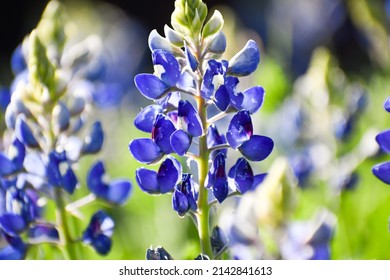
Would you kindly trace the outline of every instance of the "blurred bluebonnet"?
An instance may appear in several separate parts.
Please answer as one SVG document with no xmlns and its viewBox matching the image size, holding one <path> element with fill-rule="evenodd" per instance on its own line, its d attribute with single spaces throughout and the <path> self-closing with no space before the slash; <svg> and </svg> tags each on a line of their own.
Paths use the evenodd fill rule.
<svg viewBox="0 0 390 280">
<path fill-rule="evenodd" d="M 111 248 L 112 244 L 111 237 L 113 233 L 114 227 L 114 220 L 102 210 L 97 211 L 91 218 L 89 225 L 83 233 L 82 238 L 83 242 L 92 246 L 99 254 L 104 255 L 108 254 Z"/>
<path fill-rule="evenodd" d="M 172 206 L 179 216 L 189 215 L 196 217 L 204 255 L 213 256 L 208 221 L 208 210 L 217 200 L 220 204 L 231 194 L 239 194 L 256 188 L 264 178 L 265 174 L 255 176 L 248 161 L 261 161 L 267 158 L 273 149 L 274 144 L 271 138 L 260 135 L 254 135 L 251 116 L 260 109 L 264 101 L 265 91 L 260 85 L 242 91 L 238 91 L 239 77 L 249 75 L 255 71 L 260 61 L 260 53 L 255 41 L 249 40 L 241 50 L 229 60 L 221 59 L 226 47 L 226 38 L 221 29 L 223 25 L 222 15 L 216 10 L 206 23 L 207 7 L 201 0 L 176 0 L 172 19 L 172 28 L 166 25 L 164 29 L 165 38 L 154 29 L 149 36 L 149 42 L 154 70 L 153 74 L 146 73 L 135 75 L 134 82 L 141 94 L 156 103 L 145 107 L 135 118 L 134 125 L 140 130 L 150 134 L 150 138 L 133 139 L 128 148 L 135 159 L 144 164 L 156 164 L 162 162 L 157 171 L 147 169 L 142 167 L 136 170 L 137 182 L 142 190 L 150 194 L 172 193 Z M 227 173 L 228 148 L 239 151 L 244 157 Z M 219 133 L 216 122 L 230 114 L 235 113 L 230 122 L 225 135 Z M 180 163 L 172 155 L 187 158 L 188 169 L 182 168 Z M 198 165 L 197 171 L 189 165 L 193 159 Z"/>
<path fill-rule="evenodd" d="M 82 60 L 84 52 L 74 52 L 70 54 L 66 45 L 65 22 L 62 5 L 58 2 L 50 1 L 37 28 L 31 32 L 16 50 L 11 61 L 13 72 L 17 75 L 11 87 L 11 98 L 5 114 L 7 129 L 4 139 L 5 147 L 0 153 L 1 180 L 0 191 L 0 227 L 1 239 L 0 254 L 1 258 L 24 258 L 31 244 L 50 243 L 63 249 L 65 258 L 84 258 L 75 254 L 73 248 L 79 240 L 91 246 L 100 254 L 107 255 L 110 250 L 114 221 L 102 211 L 98 211 L 91 219 L 90 224 L 83 234 L 76 227 L 74 233 L 69 230 L 69 220 L 80 216 L 80 207 L 92 202 L 97 198 L 107 202 L 113 206 L 124 204 L 130 196 L 132 185 L 128 180 L 116 179 L 108 182 L 103 162 L 99 160 L 92 166 L 87 176 L 87 185 L 91 193 L 85 197 L 75 201 L 73 195 L 81 185 L 75 171 L 76 165 L 82 157 L 98 153 L 102 149 L 104 141 L 104 131 L 101 122 L 96 120 L 88 127 L 91 122 L 86 113 L 95 104 L 88 94 L 84 95 L 74 89 L 75 83 L 89 82 L 92 77 L 81 70 L 82 65 L 75 63 Z M 52 202 L 56 209 L 56 215 L 44 213 L 45 206 L 48 201 Z M 84 61 L 83 67 L 89 67 L 90 61 Z M 82 234 L 82 238 L 76 238 L 70 234 Z M 68 64 L 69 55 L 73 59 L 73 63 Z M 55 216 L 56 222 L 46 219 Z M 47 29 L 47 21 L 53 28 Z"/>
</svg>

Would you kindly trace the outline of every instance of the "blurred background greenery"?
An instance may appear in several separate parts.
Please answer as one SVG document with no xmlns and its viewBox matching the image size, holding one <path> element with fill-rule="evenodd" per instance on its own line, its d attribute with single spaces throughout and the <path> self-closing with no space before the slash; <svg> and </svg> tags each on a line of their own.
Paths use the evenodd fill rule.
<svg viewBox="0 0 390 280">
<path fill-rule="evenodd" d="M 243 0 L 239 1 L 205 1 L 210 10 L 217 9 L 223 14 L 225 21 L 224 31 L 227 36 L 228 48 L 225 55 L 226 60 L 243 47 L 247 39 L 254 38 L 261 47 L 261 63 L 254 76 L 243 81 L 241 86 L 257 84 L 262 85 L 266 91 L 265 104 L 256 117 L 256 130 L 274 139 L 275 149 L 271 157 L 255 167 L 255 174 L 268 169 L 279 155 L 290 158 L 315 144 L 321 144 L 321 150 L 315 149 L 310 152 L 311 159 L 315 164 L 308 178 L 296 188 L 297 205 L 292 215 L 294 220 L 310 219 L 317 210 L 327 208 L 338 218 L 331 244 L 331 259 L 390 259 L 390 235 L 389 231 L 390 203 L 390 188 L 372 175 L 371 168 L 377 163 L 388 160 L 388 156 L 379 151 L 374 138 L 377 132 L 390 127 L 390 117 L 383 107 L 384 100 L 389 96 L 390 82 L 390 53 L 389 42 L 390 20 L 390 1 L 350 0 L 300 0 L 282 1 Z M 110 56 L 127 56 L 128 67 L 122 64 L 124 82 L 128 88 L 119 108 L 114 107 L 97 109 L 95 113 L 102 121 L 107 136 L 103 152 L 82 162 L 78 171 L 79 178 L 85 178 L 88 164 L 97 158 L 104 158 L 111 177 L 125 177 L 131 179 L 134 185 L 132 196 L 125 206 L 114 210 L 106 209 L 114 217 L 117 227 L 115 232 L 112 251 L 105 259 L 144 259 L 146 248 L 161 245 L 176 259 L 190 259 L 199 254 L 199 247 L 196 229 L 189 218 L 179 218 L 172 208 L 170 195 L 150 196 L 139 189 L 134 179 L 135 169 L 142 166 L 132 158 L 128 150 L 130 140 L 144 135 L 133 126 L 133 120 L 140 108 L 149 104 L 133 86 L 133 75 L 139 71 L 152 72 L 152 65 L 146 37 L 152 29 L 162 30 L 164 24 L 169 24 L 173 1 L 128 1 L 63 1 L 67 6 L 69 19 L 74 22 L 79 38 L 91 33 L 107 38 L 114 28 L 118 31 L 118 38 L 128 36 L 127 43 L 119 51 L 120 44 L 109 45 Z M 356 87 L 363 93 L 367 104 L 353 120 L 353 126 L 347 137 L 337 137 L 337 127 L 344 122 L 350 112 L 348 107 Z M 34 27 L 44 7 L 39 5 L 27 13 L 23 12 L 24 18 L 16 24 L 25 26 L 16 30 L 27 33 Z M 11 83 L 8 49 L 3 48 L 0 72 L 1 85 L 6 86 Z M 287 113 L 291 108 L 303 108 L 305 122 L 299 129 Z M 352 188 L 338 182 L 353 172 L 358 176 Z M 29 258 L 54 258 L 43 250 L 29 252 Z M 82 198 L 87 192 L 85 182 L 81 179 L 82 186 L 75 195 Z M 82 208 L 87 217 L 98 207 L 94 206 Z M 88 258 L 97 259 L 103 258 L 87 249 Z M 2 41 L 7 39 L 4 32 Z M 224 212 L 223 207 L 217 214 Z"/>
</svg>

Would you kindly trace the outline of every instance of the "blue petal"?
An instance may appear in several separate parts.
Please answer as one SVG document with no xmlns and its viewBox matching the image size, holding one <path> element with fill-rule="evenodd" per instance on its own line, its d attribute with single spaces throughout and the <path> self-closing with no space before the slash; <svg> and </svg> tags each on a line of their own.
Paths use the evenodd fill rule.
<svg viewBox="0 0 390 280">
<path fill-rule="evenodd" d="M 27 226 L 27 224 L 23 217 L 19 215 L 11 213 L 5 213 L 0 216 L 0 226 L 7 234 L 12 235 L 17 235 L 24 231 Z"/>
<path fill-rule="evenodd" d="M 196 110 L 188 100 L 182 101 L 184 100 L 180 100 L 179 103 L 178 111 L 178 115 L 182 121 L 183 130 L 187 132 L 192 136 L 194 137 L 201 136 L 203 133 L 203 129 L 199 114 Z"/>
<path fill-rule="evenodd" d="M 0 87 L 0 110 L 4 112 L 5 112 L 8 105 L 9 105 L 11 96 L 10 90 L 7 88 Z"/>
<path fill-rule="evenodd" d="M 212 40 L 211 44 L 208 49 L 209 49 L 209 51 L 214 53 L 221 54 L 225 52 L 226 48 L 226 37 L 222 31 L 220 31 Z"/>
<path fill-rule="evenodd" d="M 261 161 L 268 157 L 271 152 L 272 152 L 274 145 L 274 143 L 272 139 L 268 137 L 264 136 L 257 135 L 253 135 L 249 140 L 242 144 L 239 148 L 240 152 L 248 159 L 252 161 Z"/>
<path fill-rule="evenodd" d="M 146 169 L 142 167 L 136 170 L 136 180 L 141 190 L 150 194 L 160 194 L 160 191 L 157 180 L 157 174 L 155 171 Z"/>
<path fill-rule="evenodd" d="M 380 146 L 382 150 L 386 152 L 386 153 L 390 153 L 390 130 L 387 130 L 380 133 L 376 136 L 376 140 Z"/>
<path fill-rule="evenodd" d="M 0 248 L 0 260 L 20 260 L 24 258 L 28 248 L 27 246 L 22 240 L 19 236 L 10 236 L 6 234 L 4 234 L 4 238 L 7 244 L 9 244 L 2 248 Z M 2 239 L 1 235 L 0 237 L 0 241 Z"/>
<path fill-rule="evenodd" d="M 165 38 L 160 35 L 156 30 L 152 30 L 150 34 L 149 33 L 148 43 L 150 50 L 153 51 L 160 49 L 170 52 L 174 51 L 173 50 L 173 47 L 171 43 Z"/>
<path fill-rule="evenodd" d="M 53 125 L 56 130 L 56 131 L 61 132 L 66 130 L 69 126 L 70 122 L 70 118 L 71 116 L 69 111 L 67 107 L 64 103 L 60 102 L 59 102 L 57 106 L 54 108 L 53 113 Z"/>
<path fill-rule="evenodd" d="M 236 54 L 229 62 L 228 74 L 235 76 L 246 76 L 250 74 L 255 71 L 260 61 L 260 54 L 257 45 L 253 40 L 249 40 L 241 51 Z"/>
<path fill-rule="evenodd" d="M 390 112 L 390 97 L 388 97 L 384 104 L 384 107 L 387 112 Z"/>
<path fill-rule="evenodd" d="M 160 65 L 163 67 L 164 71 L 161 75 L 161 80 L 168 85 L 173 86 L 177 83 L 180 77 L 180 71 L 179 64 L 176 58 L 170 53 L 161 49 L 158 49 L 153 52 L 152 56 L 154 65 Z"/>
<path fill-rule="evenodd" d="M 230 146 L 234 149 L 236 149 L 245 142 L 249 140 L 252 135 L 253 131 L 253 127 L 251 118 L 249 112 L 245 110 L 236 113 L 233 117 L 229 125 L 226 135 L 227 140 Z"/>
<path fill-rule="evenodd" d="M 225 85 L 221 85 L 216 92 L 214 98 L 215 98 L 214 101 L 215 105 L 217 106 L 219 110 L 224 111 L 226 110 L 230 103 L 229 93 Z"/>
<path fill-rule="evenodd" d="M 134 81 L 136 86 L 141 93 L 147 98 L 152 100 L 161 98 L 171 87 L 171 85 L 167 84 L 161 80 L 161 79 L 156 76 L 152 74 L 139 74 L 135 77 Z"/>
<path fill-rule="evenodd" d="M 167 157 L 162 163 L 157 173 L 157 182 L 161 193 L 163 194 L 172 191 L 177 184 L 178 184 L 181 179 L 182 175 L 182 169 L 180 164 L 175 158 L 171 157 Z"/>
<path fill-rule="evenodd" d="M 85 154 L 93 154 L 98 152 L 101 150 L 104 140 L 104 134 L 102 126 L 100 122 L 101 121 L 96 121 L 91 127 L 89 132 L 85 138 L 85 140 L 82 149 L 82 153 Z"/>
<path fill-rule="evenodd" d="M 66 190 L 69 194 L 73 194 L 73 193 L 78 183 L 77 177 L 73 171 L 69 165 L 65 173 L 62 177 L 62 183 L 61 185 L 65 191 Z"/>
<path fill-rule="evenodd" d="M 82 238 L 83 242 L 90 245 L 100 254 L 104 255 L 108 253 L 111 247 L 111 240 L 110 238 L 113 232 L 114 226 L 115 224 L 112 218 L 105 213 L 104 211 L 100 210 L 93 215 L 87 228 L 83 233 Z"/>
<path fill-rule="evenodd" d="M 253 191 L 255 189 L 263 182 L 267 175 L 267 173 L 263 173 L 261 174 L 255 175 L 254 178 L 254 182 L 252 188 Z"/>
<path fill-rule="evenodd" d="M 119 179 L 117 179 L 112 181 L 109 185 L 106 193 L 104 199 L 111 203 L 118 204 L 116 205 L 121 205 L 125 203 L 129 197 L 131 192 L 132 187 L 131 183 L 127 180 Z"/>
<path fill-rule="evenodd" d="M 177 130 L 173 133 L 172 134 L 170 139 L 170 143 L 175 153 L 176 153 L 181 156 L 184 156 L 190 147 L 192 140 L 191 138 L 187 133 L 180 129 L 181 130 Z"/>
<path fill-rule="evenodd" d="M 0 176 L 6 176 L 11 174 L 15 171 L 14 167 L 14 163 L 5 155 L 1 152 L 0 153 Z"/>
<path fill-rule="evenodd" d="M 145 138 L 142 138 L 138 139 L 134 139 L 129 145 L 129 149 L 132 154 L 136 160 L 142 163 L 146 164 L 150 164 L 155 162 L 161 159 L 164 155 L 162 151 L 155 143 L 152 139 Z"/>
<path fill-rule="evenodd" d="M 254 177 L 252 169 L 247 160 L 243 158 L 239 158 L 236 163 L 229 172 L 229 176 L 232 175 L 236 187 L 239 192 L 244 193 L 249 190 L 253 188 L 252 187 L 254 183 Z"/>
<path fill-rule="evenodd" d="M 29 147 L 34 148 L 38 147 L 39 145 L 36 139 L 33 134 L 31 129 L 25 121 L 20 115 L 16 120 L 15 127 L 15 133 L 17 138 L 24 144 Z"/>
<path fill-rule="evenodd" d="M 181 99 L 181 94 L 178 92 L 169 92 L 167 95 L 162 98 L 158 100 L 156 100 L 156 103 L 161 106 L 163 110 L 168 110 L 166 111 L 175 110 L 178 108 L 178 104 Z"/>
<path fill-rule="evenodd" d="M 34 240 L 34 243 L 53 242 L 58 242 L 60 241 L 59 234 L 58 230 L 53 226 L 55 225 L 45 224 L 37 224 L 32 227 L 28 230 L 28 234 L 29 238 L 30 239 Z"/>
<path fill-rule="evenodd" d="M 108 183 L 104 182 L 103 179 L 106 172 L 105 169 L 104 165 L 102 161 L 97 161 L 90 169 L 87 175 L 87 185 L 90 191 L 98 197 L 107 200 L 110 202 L 112 201 L 109 198 L 109 188 Z"/>
<path fill-rule="evenodd" d="M 152 138 L 157 145 L 162 151 L 163 153 L 168 154 L 173 152 L 172 146 L 171 146 L 170 142 L 170 138 L 172 134 L 176 129 L 170 118 L 165 115 L 161 114 L 158 114 L 155 121 L 152 131 Z"/>
<path fill-rule="evenodd" d="M 378 164 L 374 166 L 372 170 L 374 175 L 382 181 L 387 184 L 390 184 L 390 162 L 386 162 L 384 163 Z"/>
<path fill-rule="evenodd" d="M 13 74 L 16 75 L 24 71 L 27 67 L 26 59 L 25 58 L 23 53 L 22 44 L 19 44 L 13 52 L 11 58 L 11 66 Z"/>
<path fill-rule="evenodd" d="M 158 105 L 150 105 L 146 107 L 142 110 L 142 111 L 138 113 L 134 120 L 134 124 L 138 129 L 142 131 L 151 133 L 152 131 L 153 125 L 155 121 L 157 115 L 163 111 L 162 107 Z"/>
<path fill-rule="evenodd" d="M 185 54 L 188 62 L 192 71 L 195 71 L 197 68 L 199 64 L 198 60 L 197 59 L 193 54 L 190 49 L 189 49 L 187 44 L 185 42 Z"/>
<path fill-rule="evenodd" d="M 220 204 L 221 203 L 227 198 L 229 189 L 228 188 L 227 178 L 217 178 L 213 185 L 212 190 L 213 188 L 213 194 Z"/>
<path fill-rule="evenodd" d="M 183 216 L 188 212 L 189 208 L 188 201 L 186 195 L 181 192 L 176 190 L 173 194 L 172 198 L 172 202 L 173 208 L 180 216 Z"/>
<path fill-rule="evenodd" d="M 26 155 L 26 149 L 22 142 L 21 142 L 16 138 L 15 138 L 12 144 L 11 149 L 14 149 L 14 151 L 11 159 L 14 166 L 15 171 L 18 171 L 22 169 L 24 160 Z"/>
<path fill-rule="evenodd" d="M 250 114 L 252 114 L 258 111 L 262 105 L 264 100 L 265 91 L 264 91 L 263 87 L 259 86 L 255 86 L 243 92 L 243 97 L 244 97 L 242 102 L 241 109 L 243 109 L 248 110 Z"/>
<path fill-rule="evenodd" d="M 112 242 L 110 238 L 102 234 L 101 234 L 97 236 L 93 239 L 91 245 L 97 252 L 98 253 L 103 256 L 108 254 L 111 248 L 112 244 Z"/>
</svg>

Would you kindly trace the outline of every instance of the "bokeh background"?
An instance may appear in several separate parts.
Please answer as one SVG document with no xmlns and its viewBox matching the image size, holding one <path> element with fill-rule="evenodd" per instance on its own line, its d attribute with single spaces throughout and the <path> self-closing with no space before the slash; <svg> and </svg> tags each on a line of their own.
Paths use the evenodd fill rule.
<svg viewBox="0 0 390 280">
<path fill-rule="evenodd" d="M 383 103 L 390 94 L 390 53 L 389 42 L 390 20 L 390 1 L 380 0 L 234 0 L 228 1 L 204 1 L 210 10 L 219 9 L 225 18 L 224 32 L 227 36 L 228 46 L 225 56 L 228 60 L 252 37 L 261 47 L 261 63 L 253 78 L 247 80 L 247 84 L 261 84 L 266 90 L 265 104 L 256 117 L 256 130 L 275 139 L 275 149 L 271 157 L 255 167 L 260 171 L 267 170 L 278 156 L 287 157 L 298 182 L 298 187 L 294 189 L 296 206 L 291 211 L 290 220 L 309 220 L 318 210 L 326 208 L 336 216 L 337 222 L 330 245 L 332 259 L 390 259 L 390 235 L 389 230 L 390 204 L 390 188 L 372 175 L 372 166 L 390 158 L 377 147 L 374 137 L 377 133 L 390 127 L 390 117 L 383 107 Z M 103 152 L 82 162 L 78 174 L 80 178 L 85 178 L 86 166 L 97 157 L 104 158 L 111 176 L 130 178 L 134 184 L 132 196 L 125 206 L 114 211 L 107 208 L 117 222 L 112 252 L 107 257 L 111 259 L 144 259 L 147 247 L 161 245 L 176 259 L 191 259 L 199 253 L 197 231 L 189 218 L 179 218 L 172 209 L 170 195 L 150 196 L 140 191 L 134 180 L 135 169 L 141 165 L 134 160 L 128 150 L 130 139 L 143 136 L 133 125 L 133 119 L 140 109 L 149 104 L 134 87 L 133 76 L 140 72 L 153 72 L 147 41 L 149 31 L 156 29 L 163 35 L 164 24 L 170 24 L 170 16 L 174 8 L 174 1 L 161 0 L 157 1 L 91 1 L 61 1 L 66 4 L 70 20 L 74 21 L 80 39 L 89 34 L 98 34 L 106 42 L 105 49 L 113 62 L 107 78 L 122 89 L 116 103 L 102 97 L 96 113 L 102 120 L 107 135 Z M 9 86 L 13 78 L 10 63 L 12 51 L 37 24 L 48 1 L 18 1 L 2 9 L 0 20 L 0 86 Z M 29 257 L 53 258 L 44 251 L 31 252 Z M 215 224 L 225 216 L 223 207 L 216 213 Z M 83 185 L 76 196 L 82 197 L 86 192 Z M 90 258 L 97 259 L 101 258 L 90 249 Z M 88 207 L 82 210 L 91 213 L 96 209 Z"/>
</svg>

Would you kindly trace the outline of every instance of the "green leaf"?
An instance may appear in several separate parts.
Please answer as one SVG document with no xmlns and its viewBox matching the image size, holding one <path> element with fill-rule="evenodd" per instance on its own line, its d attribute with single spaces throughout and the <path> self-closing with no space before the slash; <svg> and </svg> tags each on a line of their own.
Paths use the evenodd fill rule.
<svg viewBox="0 0 390 280">
<path fill-rule="evenodd" d="M 200 34 L 202 27 L 207 15 L 207 6 L 200 0 L 175 0 L 175 9 L 171 17 L 171 23 L 175 31 L 184 35 L 194 38 Z"/>
<path fill-rule="evenodd" d="M 224 20 L 221 13 L 217 10 L 215 10 L 214 13 L 207 23 L 205 25 L 202 32 L 202 36 L 204 39 L 210 36 L 214 35 L 219 32 L 222 28 L 224 23 Z"/>
<path fill-rule="evenodd" d="M 28 59 L 28 65 L 30 80 L 34 87 L 38 90 L 42 90 L 43 87 L 46 87 L 49 92 L 49 94 L 54 91 L 55 87 L 55 67 L 50 61 L 47 55 L 47 50 L 40 39 L 37 35 L 36 30 L 33 30 L 30 35 L 29 40 L 29 49 L 30 51 Z"/>
</svg>

